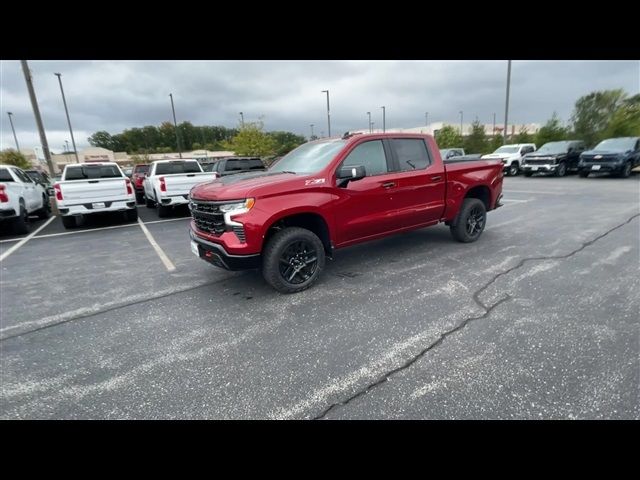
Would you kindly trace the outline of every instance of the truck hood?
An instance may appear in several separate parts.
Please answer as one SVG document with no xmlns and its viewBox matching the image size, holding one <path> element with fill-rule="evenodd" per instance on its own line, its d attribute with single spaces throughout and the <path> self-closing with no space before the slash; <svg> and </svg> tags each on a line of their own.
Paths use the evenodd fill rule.
<svg viewBox="0 0 640 480">
<path fill-rule="evenodd" d="M 530 153 L 525 156 L 526 159 L 548 158 L 553 158 L 555 159 L 564 157 L 568 154 L 564 153 L 539 153 L 535 152 L 537 153 Z"/>
<path fill-rule="evenodd" d="M 198 200 L 216 201 L 217 200 L 230 200 L 241 199 L 266 193 L 266 192 L 276 185 L 278 190 L 287 189 L 286 184 L 291 184 L 291 189 L 294 189 L 305 186 L 305 181 L 311 177 L 307 175 L 277 172 L 259 171 L 261 172 L 253 172 L 241 173 L 225 176 L 212 181 L 195 186 L 191 191 L 191 197 Z"/>
<path fill-rule="evenodd" d="M 507 159 L 518 158 L 521 156 L 518 154 L 499 154 L 493 153 L 491 154 L 484 155 L 480 158 L 485 159 Z"/>
<path fill-rule="evenodd" d="M 605 155 L 609 156 L 618 155 L 624 155 L 628 152 L 609 150 L 599 150 L 593 149 L 595 150 L 589 150 L 582 153 L 584 155 Z"/>
</svg>

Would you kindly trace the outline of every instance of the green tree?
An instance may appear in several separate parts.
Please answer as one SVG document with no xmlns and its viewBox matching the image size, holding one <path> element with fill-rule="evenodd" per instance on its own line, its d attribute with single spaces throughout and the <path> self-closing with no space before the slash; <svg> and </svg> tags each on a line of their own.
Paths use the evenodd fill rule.
<svg viewBox="0 0 640 480">
<path fill-rule="evenodd" d="M 31 163 L 25 156 L 25 155 L 14 149 L 7 149 L 0 152 L 0 164 L 6 164 L 13 165 L 19 168 L 24 169 L 29 169 L 32 167 Z"/>
<path fill-rule="evenodd" d="M 598 91 L 581 97 L 576 101 L 574 111 L 571 118 L 573 129 L 577 138 L 584 140 L 588 146 L 593 146 L 605 137 L 605 130 L 612 119 L 615 113 L 627 100 L 625 92 L 621 89 L 612 90 Z"/>
<path fill-rule="evenodd" d="M 633 136 L 640 136 L 640 102 L 635 104 L 627 103 L 619 108 L 613 115 L 603 133 L 602 137 L 605 138 L 624 137 Z"/>
<path fill-rule="evenodd" d="M 108 132 L 104 131 L 97 131 L 87 139 L 90 144 L 95 147 L 105 148 L 113 151 L 114 140 L 112 136 Z"/>
<path fill-rule="evenodd" d="M 551 118 L 546 123 L 546 124 L 539 129 L 535 136 L 535 143 L 538 148 L 549 142 L 567 140 L 571 135 L 569 128 L 563 127 L 555 111 Z"/>
<path fill-rule="evenodd" d="M 524 125 L 522 125 L 519 130 L 518 134 L 515 139 L 515 143 L 534 143 L 534 137 L 533 135 L 528 133 L 527 131 L 527 127 Z"/>
<path fill-rule="evenodd" d="M 466 153 L 483 153 L 481 154 L 489 153 L 490 147 L 485 132 L 484 126 L 477 120 L 472 123 L 471 133 L 464 139 L 463 145 Z"/>
<path fill-rule="evenodd" d="M 436 133 L 435 138 L 437 144 L 440 149 L 449 148 L 460 148 L 463 143 L 462 138 L 458 129 L 450 125 L 445 125 Z"/>
<path fill-rule="evenodd" d="M 239 130 L 238 134 L 233 137 L 230 141 L 223 141 L 222 144 L 225 149 L 235 152 L 236 155 L 257 156 L 262 156 L 273 155 L 276 150 L 276 143 L 274 139 L 263 131 L 263 122 L 246 122 Z"/>
<path fill-rule="evenodd" d="M 504 144 L 504 139 L 502 135 L 498 134 L 496 134 L 490 139 L 489 144 L 490 152 L 494 152 L 496 150 Z"/>
<path fill-rule="evenodd" d="M 276 143 L 276 149 L 275 156 L 282 156 L 286 154 L 300 145 L 306 142 L 306 140 L 303 136 L 294 134 L 294 133 L 283 131 L 273 131 L 266 134 L 273 138 Z"/>
</svg>

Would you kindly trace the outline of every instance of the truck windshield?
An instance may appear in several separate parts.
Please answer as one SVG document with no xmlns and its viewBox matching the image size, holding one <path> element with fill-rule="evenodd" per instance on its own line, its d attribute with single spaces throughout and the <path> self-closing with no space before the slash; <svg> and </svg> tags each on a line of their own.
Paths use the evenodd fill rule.
<svg viewBox="0 0 640 480">
<path fill-rule="evenodd" d="M 604 140 L 597 145 L 594 150 L 608 151 L 621 152 L 625 152 L 629 150 L 633 150 L 637 138 L 614 138 L 610 139 Z"/>
<path fill-rule="evenodd" d="M 102 178 L 116 178 L 123 177 L 116 165 L 86 165 L 84 166 L 79 166 L 67 167 L 66 172 L 64 176 L 64 180 L 76 180 Z"/>
<path fill-rule="evenodd" d="M 5 182 L 14 182 L 14 180 L 7 168 L 3 168 L 1 169 L 0 170 L 0 181 Z"/>
<path fill-rule="evenodd" d="M 504 146 L 499 148 L 493 153 L 518 153 L 519 147 L 516 147 Z"/>
<path fill-rule="evenodd" d="M 536 153 L 556 154 L 559 153 L 566 153 L 568 149 L 569 142 L 550 142 L 543 145 Z"/>
<path fill-rule="evenodd" d="M 337 154 L 345 145 L 347 141 L 341 140 L 331 140 L 322 142 L 311 142 L 302 145 L 292 151 L 272 165 L 269 169 L 270 172 L 285 172 L 285 171 L 297 173 L 315 173 L 323 169 L 334 159 Z"/>
<path fill-rule="evenodd" d="M 198 173 L 202 172 L 198 162 L 196 161 L 172 161 L 165 163 L 158 163 L 156 170 L 156 175 L 165 174 L 173 174 L 194 173 Z"/>
</svg>

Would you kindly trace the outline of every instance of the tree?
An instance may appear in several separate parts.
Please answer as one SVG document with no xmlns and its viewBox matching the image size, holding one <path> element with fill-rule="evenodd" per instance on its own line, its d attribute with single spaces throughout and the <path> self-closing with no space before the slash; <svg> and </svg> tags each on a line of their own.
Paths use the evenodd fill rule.
<svg viewBox="0 0 640 480">
<path fill-rule="evenodd" d="M 273 131 L 266 134 L 273 138 L 276 143 L 276 149 L 275 156 L 282 156 L 286 154 L 300 145 L 306 142 L 306 140 L 303 136 L 294 134 L 294 133 L 283 131 Z"/>
<path fill-rule="evenodd" d="M 274 139 L 263 131 L 263 122 L 246 122 L 239 130 L 238 134 L 233 137 L 230 141 L 222 141 L 223 147 L 238 155 L 249 156 L 262 156 L 273 155 L 276 150 L 276 143 Z"/>
<path fill-rule="evenodd" d="M 457 128 L 450 125 L 445 125 L 435 134 L 435 139 L 440 149 L 449 148 L 459 148 L 463 143 L 462 138 Z"/>
<path fill-rule="evenodd" d="M 605 137 L 605 130 L 612 119 L 616 111 L 628 100 L 625 93 L 622 89 L 598 91 L 581 97 L 576 101 L 574 110 L 571 119 L 576 137 L 585 141 L 588 146 L 593 146 Z"/>
<path fill-rule="evenodd" d="M 555 111 L 551 118 L 547 121 L 545 125 L 539 129 L 535 136 L 535 142 L 538 148 L 539 147 L 549 142 L 566 140 L 569 139 L 570 133 L 569 129 L 562 126 L 561 122 Z"/>
<path fill-rule="evenodd" d="M 515 143 L 533 143 L 534 141 L 534 136 L 528 133 L 527 131 L 527 127 L 524 125 L 522 125 L 519 130 L 517 137 L 516 135 Z"/>
<path fill-rule="evenodd" d="M 465 138 L 463 143 L 465 151 L 465 153 L 483 153 L 481 154 L 489 153 L 490 148 L 487 139 L 483 125 L 477 120 L 472 123 L 472 128 L 470 134 Z"/>
<path fill-rule="evenodd" d="M 25 157 L 25 155 L 16 150 L 12 149 L 7 149 L 0 152 L 0 164 L 6 164 L 13 165 L 19 168 L 24 169 L 28 169 L 32 168 L 31 162 Z"/>
<path fill-rule="evenodd" d="M 489 141 L 490 152 L 494 152 L 496 150 L 504 144 L 504 140 L 502 135 L 497 134 L 497 135 L 492 136 L 494 137 Z"/>
<path fill-rule="evenodd" d="M 95 147 L 105 148 L 113 151 L 113 145 L 114 141 L 112 135 L 105 131 L 97 131 L 87 139 L 90 144 Z"/>
<path fill-rule="evenodd" d="M 602 135 L 603 138 L 625 137 L 632 136 L 640 136 L 640 101 L 636 104 L 626 104 L 622 106 L 614 113 Z"/>
</svg>

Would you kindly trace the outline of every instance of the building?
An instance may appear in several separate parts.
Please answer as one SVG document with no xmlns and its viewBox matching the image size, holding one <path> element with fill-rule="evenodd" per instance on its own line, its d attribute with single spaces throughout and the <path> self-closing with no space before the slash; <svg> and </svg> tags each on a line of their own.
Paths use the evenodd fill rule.
<svg viewBox="0 0 640 480">
<path fill-rule="evenodd" d="M 386 132 L 419 133 L 434 135 L 446 125 L 454 126 L 460 132 L 460 124 L 441 122 L 432 122 L 428 125 L 409 128 L 386 128 Z M 532 124 L 517 125 L 513 124 L 508 125 L 509 135 L 514 136 L 524 131 L 529 134 L 535 134 L 540 128 L 539 124 L 530 123 Z M 495 124 L 495 132 L 493 124 L 483 124 L 486 136 L 503 135 L 504 125 Z M 467 136 L 472 132 L 472 124 L 463 124 L 462 135 Z M 381 128 L 372 129 L 372 133 L 383 133 Z M 368 130 L 354 130 L 357 132 L 368 133 Z"/>
</svg>

